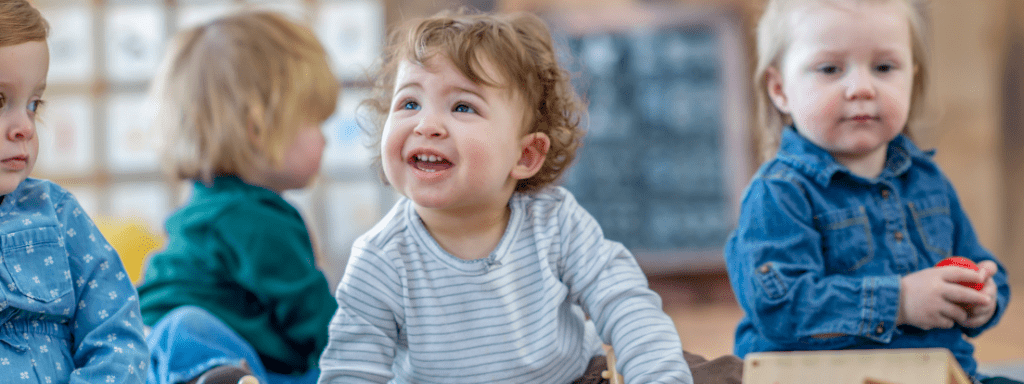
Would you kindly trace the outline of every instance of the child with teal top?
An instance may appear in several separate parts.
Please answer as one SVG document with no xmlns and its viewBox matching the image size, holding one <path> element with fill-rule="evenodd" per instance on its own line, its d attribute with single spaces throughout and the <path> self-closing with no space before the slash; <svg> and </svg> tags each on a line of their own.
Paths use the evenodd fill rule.
<svg viewBox="0 0 1024 384">
<path fill-rule="evenodd" d="M 340 87 L 329 68 L 324 50 L 311 30 L 268 12 L 240 12 L 178 33 L 154 86 L 159 109 L 156 121 L 167 135 L 165 163 L 173 176 L 194 182 L 191 199 L 167 220 L 168 247 L 150 258 L 139 289 L 144 321 L 154 329 L 149 338 L 153 363 L 148 382 L 169 384 L 192 380 L 207 383 L 234 382 L 249 374 L 263 383 L 314 382 L 318 375 L 318 358 L 327 341 L 327 325 L 337 306 L 324 275 L 317 267 L 310 235 L 299 212 L 280 196 L 284 191 L 306 187 L 318 171 L 325 142 L 320 125 L 334 112 Z"/>
<path fill-rule="evenodd" d="M 921 112 L 929 65 L 919 5 L 909 0 L 770 0 L 758 28 L 758 64 L 756 76 L 769 151 L 775 156 L 760 167 L 744 195 L 738 226 L 726 246 L 726 261 L 734 292 L 745 313 L 736 330 L 735 351 L 740 358 L 751 352 L 801 350 L 929 348 L 948 348 L 968 374 L 984 383 L 1017 382 L 978 373 L 971 338 L 998 324 L 1011 298 L 1006 273 L 995 257 L 980 244 L 953 187 L 932 158 L 932 153 L 919 150 L 907 132 Z M 977 263 L 981 271 L 934 265 L 949 256 L 963 256 Z M 979 291 L 958 283 L 983 284 Z"/>
<path fill-rule="evenodd" d="M 136 292 L 116 252 L 107 242 L 74 197 L 63 188 L 49 181 L 29 177 L 39 156 L 39 138 L 36 123 L 43 101 L 49 58 L 47 41 L 48 25 L 39 12 L 25 0 L 0 0 L 0 131 L 3 135 L 0 141 L 0 379 L 12 383 L 142 383 L 147 365 L 147 352 Z"/>
</svg>

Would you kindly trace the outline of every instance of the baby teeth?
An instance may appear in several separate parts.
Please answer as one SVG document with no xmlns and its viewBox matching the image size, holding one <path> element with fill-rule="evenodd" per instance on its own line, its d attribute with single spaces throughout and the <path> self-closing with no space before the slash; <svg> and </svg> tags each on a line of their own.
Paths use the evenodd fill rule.
<svg viewBox="0 0 1024 384">
<path fill-rule="evenodd" d="M 418 155 L 417 154 L 416 159 L 420 161 L 437 162 L 437 161 L 441 160 L 441 158 L 433 155 Z"/>
</svg>

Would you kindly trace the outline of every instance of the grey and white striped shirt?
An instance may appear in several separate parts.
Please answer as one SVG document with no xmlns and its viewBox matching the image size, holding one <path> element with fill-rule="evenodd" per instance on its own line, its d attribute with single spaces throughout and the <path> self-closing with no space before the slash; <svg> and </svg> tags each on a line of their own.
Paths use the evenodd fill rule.
<svg viewBox="0 0 1024 384">
<path fill-rule="evenodd" d="M 568 383 L 582 374 L 591 358 L 602 353 L 602 341 L 615 347 L 619 371 L 628 383 L 693 383 L 682 353 L 681 342 L 671 319 L 662 311 L 660 297 L 650 289 L 632 254 L 619 243 L 605 239 L 596 221 L 561 187 L 552 187 L 533 194 L 514 194 L 510 202 L 511 214 L 504 236 L 488 258 L 466 261 L 446 253 L 427 232 L 409 199 L 400 200 L 384 219 L 355 242 L 346 270 L 335 295 L 340 306 L 329 326 L 329 343 L 320 360 L 320 383 Z"/>
</svg>

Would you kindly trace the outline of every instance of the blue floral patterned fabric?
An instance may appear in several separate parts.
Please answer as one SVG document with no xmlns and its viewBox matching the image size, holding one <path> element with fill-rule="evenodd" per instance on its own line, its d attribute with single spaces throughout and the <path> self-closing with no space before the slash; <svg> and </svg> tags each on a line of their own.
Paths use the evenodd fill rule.
<svg viewBox="0 0 1024 384">
<path fill-rule="evenodd" d="M 52 182 L 29 178 L 0 202 L 0 379 L 14 383 L 143 383 L 148 357 L 136 292 L 116 252 L 106 241 L 72 195 Z"/>
</svg>

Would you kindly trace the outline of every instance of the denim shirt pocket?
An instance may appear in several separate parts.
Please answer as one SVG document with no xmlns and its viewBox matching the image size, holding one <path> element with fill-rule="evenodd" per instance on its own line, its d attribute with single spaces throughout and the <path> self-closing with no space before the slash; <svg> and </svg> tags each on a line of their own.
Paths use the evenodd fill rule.
<svg viewBox="0 0 1024 384">
<path fill-rule="evenodd" d="M 915 199 L 907 204 L 912 215 L 916 228 L 926 250 L 934 256 L 936 260 L 950 256 L 952 252 L 954 227 L 950 212 L 948 196 L 943 195 L 932 195 L 919 199 Z"/>
<path fill-rule="evenodd" d="M 11 293 L 18 294 L 37 302 L 50 303 L 72 292 L 73 288 L 66 252 L 61 244 L 56 227 L 38 227 L 9 233 L 3 236 L 2 241 L 3 263 L 10 281 L 4 281 Z"/>
<path fill-rule="evenodd" d="M 815 224 L 822 237 L 822 252 L 826 271 L 836 273 L 848 273 L 853 272 L 865 265 L 873 259 L 874 245 L 870 225 L 865 208 L 860 206 L 829 211 L 814 217 Z"/>
</svg>

